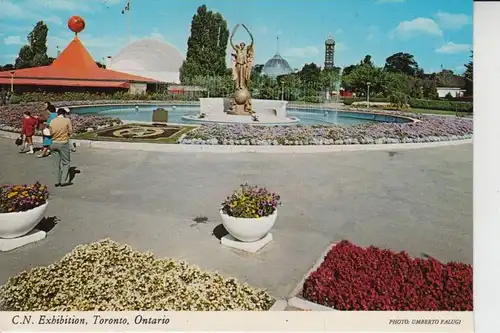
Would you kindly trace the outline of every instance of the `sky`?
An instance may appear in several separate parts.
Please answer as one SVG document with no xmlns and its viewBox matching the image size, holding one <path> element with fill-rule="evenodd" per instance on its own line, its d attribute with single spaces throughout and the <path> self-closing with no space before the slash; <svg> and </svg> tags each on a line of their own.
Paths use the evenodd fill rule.
<svg viewBox="0 0 500 333">
<path fill-rule="evenodd" d="M 413 54 L 420 67 L 427 72 L 435 72 L 443 68 L 462 73 L 469 58 L 472 47 L 472 12 L 473 4 L 471 0 L 259 0 L 131 0 L 130 12 L 121 13 L 128 0 L 0 0 L 0 64 L 12 63 L 22 45 L 27 44 L 26 37 L 38 20 L 42 20 L 49 26 L 48 49 L 49 56 L 56 56 L 58 47 L 62 50 L 71 40 L 74 34 L 67 28 L 67 21 L 73 14 L 85 18 L 87 28 L 78 36 L 97 62 L 103 62 L 103 57 L 115 55 L 130 42 L 142 38 L 160 39 L 174 46 L 185 56 L 192 17 L 200 5 L 205 4 L 211 10 L 221 13 L 227 21 L 230 29 L 238 23 L 245 23 L 255 37 L 256 64 L 263 64 L 278 51 L 277 38 L 279 36 L 279 53 L 295 68 L 300 69 L 304 64 L 312 62 L 322 66 L 324 62 L 324 42 L 331 33 L 335 41 L 335 65 L 341 67 L 360 62 L 365 55 L 370 54 L 376 65 L 383 66 L 387 57 L 400 51 Z M 236 41 L 249 39 L 241 30 L 235 36 Z"/>
</svg>

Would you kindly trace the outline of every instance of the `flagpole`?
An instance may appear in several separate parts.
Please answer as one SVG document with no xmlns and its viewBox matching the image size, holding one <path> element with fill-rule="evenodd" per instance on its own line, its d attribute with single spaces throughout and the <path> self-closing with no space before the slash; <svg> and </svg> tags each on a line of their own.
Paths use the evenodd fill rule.
<svg viewBox="0 0 500 333">
<path fill-rule="evenodd" d="M 130 45 L 131 41 L 131 16 L 130 5 L 132 1 L 130 0 L 128 2 L 127 20 L 128 32 L 128 42 Z"/>
</svg>

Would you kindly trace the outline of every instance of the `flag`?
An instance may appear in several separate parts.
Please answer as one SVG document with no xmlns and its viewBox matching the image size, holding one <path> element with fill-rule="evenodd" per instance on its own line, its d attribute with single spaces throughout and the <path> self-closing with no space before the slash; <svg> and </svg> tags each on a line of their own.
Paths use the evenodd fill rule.
<svg viewBox="0 0 500 333">
<path fill-rule="evenodd" d="M 130 1 L 128 1 L 127 4 L 123 10 L 122 9 L 122 14 L 125 14 L 126 11 L 130 11 Z"/>
</svg>

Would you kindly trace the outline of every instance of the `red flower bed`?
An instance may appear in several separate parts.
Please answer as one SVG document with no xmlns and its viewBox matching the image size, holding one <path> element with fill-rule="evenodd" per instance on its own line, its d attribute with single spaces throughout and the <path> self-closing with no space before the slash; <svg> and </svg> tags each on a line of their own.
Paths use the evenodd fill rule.
<svg viewBox="0 0 500 333">
<path fill-rule="evenodd" d="M 453 262 L 444 264 L 434 259 L 411 258 L 406 252 L 397 253 L 387 250 L 374 247 L 362 248 L 343 240 L 329 251 L 320 267 L 307 278 L 303 287 L 303 297 L 312 302 L 340 310 L 425 311 L 473 311 L 473 275 L 471 265 Z"/>
</svg>

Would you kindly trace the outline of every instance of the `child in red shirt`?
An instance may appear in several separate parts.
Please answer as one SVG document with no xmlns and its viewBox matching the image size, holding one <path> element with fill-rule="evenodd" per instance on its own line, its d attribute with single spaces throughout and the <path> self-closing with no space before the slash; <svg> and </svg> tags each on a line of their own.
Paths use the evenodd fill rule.
<svg viewBox="0 0 500 333">
<path fill-rule="evenodd" d="M 33 148 L 33 136 L 37 127 L 39 122 L 37 118 L 31 116 L 31 114 L 29 111 L 25 111 L 22 123 L 22 127 L 21 136 L 24 136 L 25 139 L 21 151 L 23 153 L 32 154 L 34 153 Z M 26 144 L 29 150 L 26 152 L 26 146 Z"/>
</svg>

